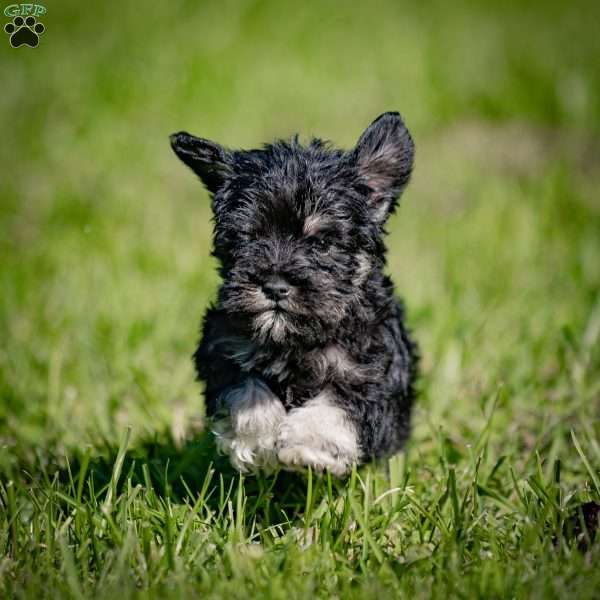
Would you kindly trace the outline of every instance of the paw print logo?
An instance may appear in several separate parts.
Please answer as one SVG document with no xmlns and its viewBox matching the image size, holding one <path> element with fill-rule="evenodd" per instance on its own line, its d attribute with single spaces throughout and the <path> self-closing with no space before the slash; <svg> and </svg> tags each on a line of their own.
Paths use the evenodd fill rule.
<svg viewBox="0 0 600 600">
<path fill-rule="evenodd" d="M 11 23 L 5 25 L 4 30 L 10 37 L 10 43 L 12 47 L 16 48 L 20 46 L 25 45 L 35 48 L 39 42 L 39 36 L 43 34 L 45 30 L 44 25 L 31 15 L 24 19 L 20 16 L 16 16 Z"/>
</svg>

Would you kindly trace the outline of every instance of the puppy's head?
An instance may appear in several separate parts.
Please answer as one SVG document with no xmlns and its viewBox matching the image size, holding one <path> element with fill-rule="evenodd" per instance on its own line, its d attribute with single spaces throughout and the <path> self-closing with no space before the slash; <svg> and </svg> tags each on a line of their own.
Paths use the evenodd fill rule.
<svg viewBox="0 0 600 600">
<path fill-rule="evenodd" d="M 336 150 L 318 139 L 303 147 L 295 138 L 291 142 L 277 141 L 258 150 L 234 151 L 184 132 L 171 135 L 171 144 L 177 156 L 198 175 L 212 196 L 215 219 L 214 249 L 223 279 L 220 301 L 226 312 L 247 318 L 258 341 L 280 344 L 313 344 L 323 342 L 342 320 L 367 302 L 369 276 L 373 269 L 382 266 L 384 257 L 383 226 L 409 179 L 413 165 L 414 147 L 409 133 L 398 113 L 385 113 L 370 125 L 351 151 Z"/>
</svg>

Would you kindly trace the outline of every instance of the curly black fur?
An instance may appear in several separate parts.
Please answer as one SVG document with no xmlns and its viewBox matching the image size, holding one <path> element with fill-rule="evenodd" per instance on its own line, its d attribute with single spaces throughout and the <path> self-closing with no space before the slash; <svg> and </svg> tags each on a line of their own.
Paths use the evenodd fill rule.
<svg viewBox="0 0 600 600">
<path fill-rule="evenodd" d="M 183 132 L 171 136 L 172 147 L 180 159 L 195 171 L 211 193 L 214 216 L 214 251 L 222 280 L 217 303 L 206 312 L 202 339 L 194 357 L 199 378 L 206 382 L 207 415 L 214 416 L 226 407 L 223 398 L 227 391 L 251 377 L 261 379 L 281 401 L 287 411 L 302 405 L 326 388 L 356 428 L 361 461 L 398 452 L 409 434 L 417 365 L 417 350 L 405 326 L 402 304 L 394 297 L 393 283 L 385 274 L 384 224 L 409 180 L 413 164 L 414 146 L 410 135 L 398 113 L 385 113 L 369 126 L 352 151 L 341 151 L 316 138 L 305 147 L 296 139 L 276 142 L 252 151 L 233 151 Z"/>
</svg>

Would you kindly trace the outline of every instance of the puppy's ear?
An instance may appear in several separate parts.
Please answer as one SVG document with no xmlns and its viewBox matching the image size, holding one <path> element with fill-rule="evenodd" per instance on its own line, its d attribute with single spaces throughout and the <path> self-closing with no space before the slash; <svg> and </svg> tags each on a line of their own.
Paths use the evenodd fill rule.
<svg viewBox="0 0 600 600">
<path fill-rule="evenodd" d="M 220 188 L 231 171 L 231 153 L 227 150 L 214 142 L 201 138 L 196 137 L 186 132 L 181 132 L 170 135 L 171 146 L 178 157 L 198 175 L 206 187 L 213 194 Z"/>
<path fill-rule="evenodd" d="M 378 117 L 366 130 L 360 138 L 353 152 L 353 159 L 361 177 L 370 190 L 369 201 L 372 207 L 373 220 L 382 224 L 397 205 L 397 199 L 409 181 L 413 166 L 414 154 L 414 143 L 398 112 L 387 112 Z"/>
</svg>

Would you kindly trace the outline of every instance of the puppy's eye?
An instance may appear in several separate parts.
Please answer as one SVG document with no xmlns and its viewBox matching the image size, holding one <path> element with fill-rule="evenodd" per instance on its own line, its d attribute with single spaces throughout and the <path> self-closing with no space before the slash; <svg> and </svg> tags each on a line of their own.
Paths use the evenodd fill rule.
<svg viewBox="0 0 600 600">
<path fill-rule="evenodd" d="M 331 239 L 327 236 L 310 236 L 307 240 L 311 246 L 320 250 L 326 250 L 331 244 Z"/>
</svg>

